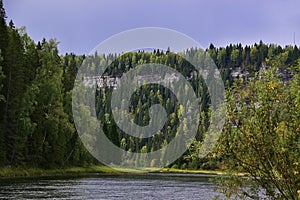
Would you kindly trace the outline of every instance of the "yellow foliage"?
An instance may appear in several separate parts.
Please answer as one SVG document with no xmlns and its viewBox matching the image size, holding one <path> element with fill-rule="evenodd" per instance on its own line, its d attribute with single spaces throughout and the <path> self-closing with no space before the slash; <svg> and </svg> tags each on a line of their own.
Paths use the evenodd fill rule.
<svg viewBox="0 0 300 200">
<path fill-rule="evenodd" d="M 277 88 L 278 87 L 278 83 L 271 81 L 270 81 L 268 85 L 268 89 L 273 90 Z"/>
</svg>

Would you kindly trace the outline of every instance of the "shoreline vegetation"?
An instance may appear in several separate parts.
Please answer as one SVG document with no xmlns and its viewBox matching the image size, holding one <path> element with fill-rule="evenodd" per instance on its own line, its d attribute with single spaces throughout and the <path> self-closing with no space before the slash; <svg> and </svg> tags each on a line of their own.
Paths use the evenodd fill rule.
<svg viewBox="0 0 300 200">
<path fill-rule="evenodd" d="M 191 48 L 181 53 L 173 53 L 169 47 L 167 50 L 155 49 L 151 52 L 145 51 L 118 53 L 113 52 L 105 54 L 79 55 L 68 53 L 61 55 L 58 48 L 59 42 L 54 39 L 35 41 L 27 34 L 25 27 L 17 28 L 11 19 L 8 24 L 2 0 L 0 0 L 0 177 L 14 178 L 19 177 L 52 177 L 67 178 L 88 176 L 133 174 L 142 173 L 147 175 L 151 172 L 170 174 L 194 174 L 221 175 L 217 184 L 221 186 L 220 191 L 229 199 L 261 199 L 262 189 L 266 199 L 280 199 L 295 200 L 300 199 L 300 64 L 300 47 L 295 44 L 282 46 L 275 43 L 265 43 L 261 40 L 257 43 L 243 45 L 239 43 L 216 48 L 212 43 L 207 49 Z M 134 166 L 158 166 L 166 163 L 172 168 L 156 169 L 150 168 L 117 170 L 104 166 L 92 156 L 96 153 L 105 159 L 105 163 L 124 163 Z M 160 124 L 164 125 L 147 138 L 133 136 L 129 131 L 140 132 L 132 129 L 132 123 L 141 126 Z M 176 73 L 166 73 L 159 68 L 149 68 L 149 74 L 143 73 L 138 66 L 150 63 L 167 66 L 181 74 L 185 81 L 180 82 Z M 121 117 L 128 116 L 132 119 L 123 128 L 119 127 L 114 112 Z M 154 105 L 161 105 L 167 114 L 165 120 L 150 109 Z M 135 78 L 128 78 L 126 85 L 120 79 L 123 75 L 133 69 L 137 72 Z M 113 145 L 125 152 L 133 152 L 140 155 L 132 157 L 128 154 L 113 152 L 108 146 Z M 188 97 L 192 94 L 199 100 L 196 106 L 187 98 L 182 102 L 178 96 Z M 128 85 L 141 82 L 128 99 Z M 107 141 L 92 133 L 100 129 L 104 132 Z M 119 106 L 112 106 L 115 99 L 129 109 L 121 110 Z M 160 150 L 159 157 L 149 157 L 146 153 L 154 152 Z M 190 141 L 188 136 L 190 132 L 195 132 L 194 140 Z M 122 85 L 121 92 L 113 92 L 118 84 Z M 218 114 L 226 112 L 224 124 Z M 210 150 L 206 156 L 200 157 L 202 150 Z M 199 110 L 199 115 L 194 115 L 190 112 L 195 108 Z M 223 172 L 191 169 L 219 169 Z M 190 127 L 195 122 L 199 123 L 195 129 Z M 214 103 L 225 105 L 226 110 L 221 106 L 215 106 Z M 215 130 L 222 128 L 220 136 Z M 224 82 L 225 92 L 220 89 Z M 90 149 L 99 145 L 101 149 Z M 185 148 L 181 156 L 173 152 L 179 153 Z M 172 142 L 174 147 L 166 148 Z M 87 98 L 90 94 L 94 95 L 92 99 Z M 214 70 L 212 64 L 219 69 Z M 201 71 L 195 66 L 201 66 Z M 189 91 L 190 85 L 194 91 Z M 188 87 L 182 83 L 189 83 Z"/>
<path fill-rule="evenodd" d="M 73 176 L 95 175 L 104 174 L 136 174 L 159 173 L 167 173 L 190 174 L 197 174 L 216 175 L 220 175 L 224 173 L 222 171 L 212 170 L 202 170 L 182 169 L 166 168 L 148 169 L 140 170 L 129 168 L 121 168 L 118 170 L 102 165 L 92 165 L 94 166 L 78 167 L 72 167 L 53 169 L 31 168 L 10 167 L 6 167 L 0 168 L 0 179 L 9 178 L 20 178 L 43 177 L 55 177 L 64 176 L 64 177 L 68 176 L 72 177 Z"/>
</svg>

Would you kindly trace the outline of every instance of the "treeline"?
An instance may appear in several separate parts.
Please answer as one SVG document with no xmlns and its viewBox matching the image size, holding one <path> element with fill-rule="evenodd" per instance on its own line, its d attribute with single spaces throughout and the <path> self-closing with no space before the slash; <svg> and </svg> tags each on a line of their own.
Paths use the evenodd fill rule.
<svg viewBox="0 0 300 200">
<path fill-rule="evenodd" d="M 135 123 L 142 126 L 148 124 L 150 119 L 148 113 L 150 106 L 157 103 L 165 106 L 168 116 L 165 126 L 155 136 L 145 139 L 136 138 L 122 132 L 115 122 L 112 113 L 110 105 L 113 88 L 103 85 L 102 88 L 97 88 L 96 99 L 96 109 L 97 115 L 108 137 L 118 146 L 128 151 L 141 152 L 151 152 L 161 148 L 167 144 L 175 137 L 179 123 L 178 109 L 179 109 L 176 99 L 177 94 L 173 94 L 166 88 L 156 85 L 147 85 L 137 89 L 131 99 L 130 113 L 133 118 Z M 85 73 L 97 74 L 99 69 L 101 69 L 101 63 L 110 63 L 106 60 L 111 60 L 112 62 L 104 72 L 105 76 L 116 77 L 120 76 L 138 65 L 149 63 L 156 63 L 169 66 L 177 70 L 189 81 L 197 95 L 201 100 L 200 111 L 201 109 L 201 116 L 199 120 L 200 125 L 193 145 L 175 162 L 170 165 L 177 168 L 204 169 L 211 169 L 220 168 L 223 160 L 223 156 L 217 156 L 217 150 L 206 157 L 201 159 L 196 156 L 192 156 L 199 148 L 209 125 L 210 109 L 210 96 L 205 83 L 201 77 L 196 76 L 192 76 L 194 67 L 182 57 L 168 51 L 164 52 L 156 50 L 153 52 L 130 52 L 117 57 L 95 55 L 97 61 L 91 62 L 89 70 L 92 71 Z M 235 71 L 239 71 L 241 80 L 249 81 L 254 78 L 262 67 L 267 68 L 271 66 L 279 66 L 278 76 L 280 76 L 284 82 L 292 76 L 293 72 L 292 68 L 297 66 L 300 55 L 300 51 L 297 46 L 287 46 L 284 48 L 278 45 L 267 45 L 262 42 L 250 46 L 234 45 L 230 45 L 224 48 L 217 48 L 212 45 L 205 52 L 195 49 L 190 49 L 185 52 L 185 56 L 193 60 L 197 59 L 203 62 L 199 64 L 205 66 L 205 56 L 209 55 L 214 61 L 220 71 L 225 84 L 229 87 L 234 83 L 234 79 L 231 74 Z M 235 80 L 240 80 L 238 75 Z"/>
<path fill-rule="evenodd" d="M 57 42 L 52 39 L 48 41 L 44 40 L 36 43 L 27 35 L 24 28 L 17 29 L 11 20 L 7 25 L 5 11 L 0 0 L 0 112 L 0 166 L 8 166 L 59 167 L 65 166 L 97 164 L 98 162 L 90 155 L 81 142 L 75 128 L 72 115 L 72 91 L 77 71 L 86 57 L 72 54 L 60 55 L 57 48 Z M 107 135 L 115 144 L 128 151 L 147 152 L 158 149 L 167 144 L 176 134 L 176 128 L 179 122 L 178 117 L 180 110 L 175 97 L 171 92 L 157 85 L 150 85 L 138 89 L 132 98 L 130 110 L 134 117 L 134 122 L 140 125 L 147 125 L 149 120 L 148 108 L 158 102 L 166 108 L 168 115 L 167 125 L 154 138 L 140 140 L 122 133 L 113 120 L 109 104 L 111 96 L 112 89 L 98 88 L 96 95 L 96 110 L 101 125 Z M 206 158 L 200 159 L 189 155 L 196 151 L 195 147 L 202 141 L 205 131 L 209 124 L 209 111 L 210 99 L 206 86 L 200 76 L 191 78 L 192 67 L 189 62 L 168 51 L 155 50 L 154 52 L 135 52 L 127 53 L 121 56 L 113 55 L 97 55 L 98 61 L 90 65 L 90 72 L 99 70 L 98 66 L 108 64 L 103 61 L 113 60 L 105 74 L 111 76 L 119 76 L 138 65 L 146 63 L 158 63 L 167 65 L 182 73 L 190 82 L 198 96 L 202 98 L 200 126 L 195 143 L 184 155 L 171 165 L 180 168 L 218 168 L 222 158 L 210 155 Z M 240 68 L 242 72 L 248 72 L 251 78 L 264 65 L 268 66 L 272 62 L 276 62 L 277 66 L 286 69 L 296 64 L 300 56 L 300 51 L 297 46 L 290 46 L 282 47 L 278 45 L 268 45 L 260 42 L 251 46 L 233 45 L 217 48 L 212 45 L 206 50 L 206 55 L 210 55 L 220 70 L 222 78 L 227 86 L 231 86 L 234 80 L 231 74 L 235 69 Z M 184 52 L 191 57 L 201 56 L 198 49 L 191 49 Z"/>
<path fill-rule="evenodd" d="M 68 55 L 61 57 L 58 52 L 57 47 L 57 42 L 53 40 L 46 41 L 45 39 L 37 44 L 28 36 L 23 28 L 16 29 L 12 21 L 6 24 L 6 13 L 0 0 L 0 48 L 1 52 L 0 57 L 0 83 L 1 87 L 0 98 L 0 166 L 12 165 L 13 166 L 20 166 L 24 165 L 29 166 L 49 167 L 58 166 L 91 164 L 94 160 L 85 149 L 78 138 L 77 134 L 72 121 L 71 104 L 71 91 L 76 70 L 77 65 L 84 57 L 80 56 Z"/>
</svg>

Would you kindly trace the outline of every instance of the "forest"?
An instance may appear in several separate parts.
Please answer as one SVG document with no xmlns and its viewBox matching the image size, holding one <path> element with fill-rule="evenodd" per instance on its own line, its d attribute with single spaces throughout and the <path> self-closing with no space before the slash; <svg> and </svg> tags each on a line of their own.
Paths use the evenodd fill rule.
<svg viewBox="0 0 300 200">
<path fill-rule="evenodd" d="M 295 200 L 300 189 L 299 167 L 300 157 L 300 86 L 299 82 L 300 60 L 300 48 L 295 45 L 281 46 L 260 41 L 252 45 L 230 44 L 225 47 L 216 47 L 212 44 L 203 51 L 196 49 L 188 49 L 185 53 L 190 56 L 209 55 L 215 63 L 220 72 L 226 88 L 228 104 L 228 115 L 222 135 L 213 151 L 204 158 L 198 158 L 197 154 L 209 125 L 210 109 L 210 96 L 202 77 L 192 76 L 193 66 L 181 57 L 173 53 L 156 49 L 151 52 L 139 51 L 122 54 L 92 55 L 98 60 L 90 65 L 90 72 L 98 71 L 100 65 L 110 63 L 105 73 L 106 77 L 119 77 L 130 69 L 145 63 L 155 63 L 167 65 L 177 70 L 187 78 L 201 100 L 200 106 L 201 110 L 200 124 L 194 142 L 183 155 L 168 166 L 177 169 L 218 169 L 230 171 L 233 182 L 220 180 L 231 186 L 226 192 L 230 194 L 241 184 L 235 172 L 247 173 L 254 177 L 268 178 L 254 180 L 272 196 Z M 4 7 L 0 4 L 0 167 L 12 166 L 17 167 L 62 168 L 72 166 L 101 165 L 86 149 L 77 134 L 72 113 L 72 92 L 78 70 L 89 55 L 76 55 L 72 53 L 61 55 L 58 50 L 58 42 L 54 39 L 44 40 L 36 42 L 31 39 L 24 27 L 16 28 L 12 20 L 8 22 Z M 131 99 L 130 111 L 136 124 L 145 125 L 149 120 L 147 113 L 150 106 L 158 103 L 164 106 L 168 115 L 167 123 L 159 133 L 149 139 L 140 139 L 126 134 L 119 129 L 113 119 L 110 104 L 113 88 L 104 81 L 103 85 L 95 84 L 91 89 L 96 90 L 96 110 L 99 123 L 107 136 L 114 144 L 127 151 L 142 152 L 154 151 L 169 143 L 176 134 L 176 129 L 179 123 L 180 107 L 176 101 L 176 97 L 171 92 L 159 85 L 147 85 L 137 89 Z M 242 194 L 250 196 L 251 192 L 247 191 Z M 278 177 L 282 178 L 279 182 Z"/>
</svg>

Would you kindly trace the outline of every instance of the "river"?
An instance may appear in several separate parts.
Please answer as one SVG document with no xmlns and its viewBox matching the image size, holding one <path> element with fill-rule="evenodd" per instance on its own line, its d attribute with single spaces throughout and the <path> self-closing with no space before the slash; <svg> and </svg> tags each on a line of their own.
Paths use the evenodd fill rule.
<svg viewBox="0 0 300 200">
<path fill-rule="evenodd" d="M 210 176 L 206 175 L 176 174 L 157 174 L 132 174 L 114 175 L 108 174 L 77 177 L 27 178 L 0 179 L 0 199 L 68 199 L 72 200 L 79 199 L 129 199 L 164 199 L 162 200 L 185 199 L 189 200 L 198 199 L 213 199 L 218 193 L 214 191 L 215 185 L 209 181 Z"/>
</svg>

